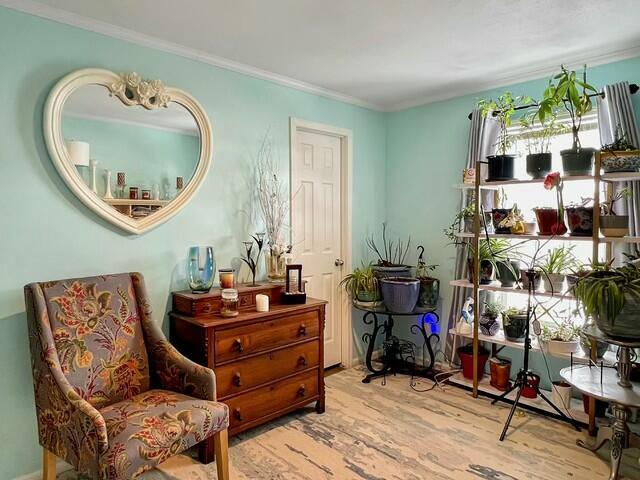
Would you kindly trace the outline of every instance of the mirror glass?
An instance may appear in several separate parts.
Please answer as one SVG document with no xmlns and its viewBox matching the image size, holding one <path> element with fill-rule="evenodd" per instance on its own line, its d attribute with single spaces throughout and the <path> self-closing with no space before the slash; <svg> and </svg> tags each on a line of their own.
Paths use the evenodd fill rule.
<svg viewBox="0 0 640 480">
<path fill-rule="evenodd" d="M 144 218 L 167 205 L 176 198 L 192 179 L 199 160 L 201 145 L 199 128 L 191 113 L 179 103 L 170 102 L 167 108 L 148 110 L 141 105 L 127 106 L 118 98 L 111 95 L 106 87 L 99 85 L 84 85 L 71 93 L 63 106 L 61 122 L 63 139 L 68 153 L 83 183 L 107 204 L 122 214 L 135 219 Z"/>
</svg>

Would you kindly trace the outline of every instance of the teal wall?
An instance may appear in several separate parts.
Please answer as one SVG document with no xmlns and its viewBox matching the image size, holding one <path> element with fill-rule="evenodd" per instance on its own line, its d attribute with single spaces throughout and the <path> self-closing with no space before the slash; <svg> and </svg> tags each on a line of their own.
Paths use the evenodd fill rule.
<svg viewBox="0 0 640 480">
<path fill-rule="evenodd" d="M 37 447 L 36 430 L 22 286 L 27 282 L 120 271 L 142 271 L 148 281 L 153 307 L 160 322 L 169 305 L 169 291 L 184 287 L 184 267 L 188 246 L 195 244 L 213 244 L 219 265 L 227 264 L 240 253 L 241 241 L 256 229 L 242 212 L 250 210 L 247 182 L 252 163 L 266 131 L 270 128 L 284 171 L 288 161 L 288 124 L 290 116 L 352 129 L 354 141 L 353 224 L 354 262 L 359 264 L 363 249 L 360 241 L 383 221 L 385 210 L 385 115 L 182 58 L 38 18 L 0 7 L 0 174 L 3 200 L 0 207 L 0 412 L 0 479 L 8 479 L 40 469 L 40 451 Z M 45 98 L 56 81 L 72 70 L 95 66 L 116 71 L 135 71 L 147 78 L 158 79 L 189 92 L 202 104 L 213 124 L 214 148 L 212 168 L 197 195 L 175 218 L 142 236 L 128 236 L 87 211 L 61 181 L 47 153 L 43 140 L 41 120 Z"/>
<path fill-rule="evenodd" d="M 200 142 L 198 136 L 137 125 L 124 124 L 113 121 L 104 121 L 63 115 L 62 124 L 63 137 L 67 140 L 84 141 L 90 143 L 90 156 L 97 161 L 98 180 L 97 185 L 98 194 L 102 196 L 106 192 L 104 170 L 109 168 L 112 172 L 111 187 L 115 196 L 117 172 L 125 172 L 127 187 L 125 192 L 128 196 L 128 186 L 135 186 L 151 190 L 154 184 L 162 191 L 166 183 L 170 192 L 175 193 L 176 177 L 182 176 L 186 185 L 194 173 L 200 153 Z M 84 180 L 88 181 L 88 172 L 82 172 Z M 121 101 L 114 97 L 114 101 Z"/>
<path fill-rule="evenodd" d="M 447 285 L 453 278 L 455 259 L 455 247 L 447 245 L 448 241 L 443 234 L 443 229 L 450 225 L 457 211 L 460 199 L 460 191 L 451 187 L 461 182 L 462 170 L 466 163 L 469 126 L 468 115 L 479 98 L 493 97 L 507 89 L 518 95 L 528 95 L 537 99 L 548 81 L 544 78 L 497 89 L 421 106 L 387 114 L 387 217 L 391 228 L 398 234 L 410 235 L 425 246 L 425 255 L 430 263 L 440 264 L 435 275 L 441 279 L 442 319 L 446 326 L 453 289 Z M 589 82 L 598 88 L 608 84 L 626 80 L 632 83 L 640 83 L 640 58 L 589 68 Z M 534 369 L 539 372 L 547 372 L 539 354 L 534 354 Z M 640 93 L 633 96 L 636 113 L 640 119 Z M 407 330 L 401 335 L 411 339 Z M 516 353 L 516 359 L 522 355 L 521 351 Z"/>
</svg>

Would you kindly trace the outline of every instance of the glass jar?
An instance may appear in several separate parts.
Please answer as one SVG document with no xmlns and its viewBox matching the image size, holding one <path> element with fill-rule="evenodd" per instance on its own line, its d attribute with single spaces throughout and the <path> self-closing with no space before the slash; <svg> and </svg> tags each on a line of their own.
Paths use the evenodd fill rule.
<svg viewBox="0 0 640 480">
<path fill-rule="evenodd" d="M 198 247 L 196 246 L 189 249 L 188 269 L 189 283 L 192 293 L 207 293 L 211 288 L 214 280 L 215 264 L 213 253 L 213 248 L 209 246 L 205 247 Z"/>
<path fill-rule="evenodd" d="M 138 187 L 130 187 L 129 190 L 129 198 L 133 200 L 135 200 L 139 199 L 139 191 Z"/>
<path fill-rule="evenodd" d="M 221 297 L 222 303 L 220 312 L 223 317 L 234 317 L 238 315 L 238 291 L 235 289 L 223 289 L 221 293 Z"/>
<path fill-rule="evenodd" d="M 235 288 L 235 273 L 234 269 L 229 268 L 227 269 L 219 269 L 219 278 L 220 288 L 225 289 L 230 289 Z"/>
</svg>

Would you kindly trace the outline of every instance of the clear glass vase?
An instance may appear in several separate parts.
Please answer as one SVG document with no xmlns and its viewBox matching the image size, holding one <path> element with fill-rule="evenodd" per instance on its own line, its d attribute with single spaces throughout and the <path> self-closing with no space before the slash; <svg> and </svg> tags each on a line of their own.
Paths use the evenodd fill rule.
<svg viewBox="0 0 640 480">
<path fill-rule="evenodd" d="M 209 246 L 200 247 L 196 246 L 189 249 L 188 266 L 188 271 L 189 283 L 192 293 L 205 293 L 209 292 L 213 284 L 215 269 L 215 264 L 213 252 L 213 248 Z"/>
<path fill-rule="evenodd" d="M 280 282 L 285 280 L 286 270 L 286 261 L 284 253 L 280 254 L 275 254 L 268 250 L 265 254 L 265 264 L 267 275 L 268 280 L 271 282 Z"/>
</svg>

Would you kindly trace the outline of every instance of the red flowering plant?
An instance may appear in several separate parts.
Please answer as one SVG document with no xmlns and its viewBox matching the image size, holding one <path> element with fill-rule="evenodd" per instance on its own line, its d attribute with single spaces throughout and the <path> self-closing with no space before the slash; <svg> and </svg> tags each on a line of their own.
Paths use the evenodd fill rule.
<svg viewBox="0 0 640 480">
<path fill-rule="evenodd" d="M 551 233 L 555 235 L 562 235 L 566 233 L 567 229 L 564 223 L 564 208 L 562 192 L 563 188 L 563 181 L 559 172 L 553 172 L 546 175 L 544 182 L 544 188 L 548 190 L 556 189 L 557 201 L 557 216 L 556 223 L 551 226 Z"/>
</svg>

